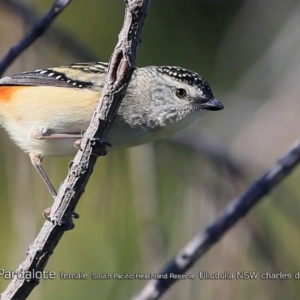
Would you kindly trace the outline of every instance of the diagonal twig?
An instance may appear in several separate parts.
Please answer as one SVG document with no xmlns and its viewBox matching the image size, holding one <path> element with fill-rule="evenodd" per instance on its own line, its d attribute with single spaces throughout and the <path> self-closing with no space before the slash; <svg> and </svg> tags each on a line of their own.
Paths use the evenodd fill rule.
<svg viewBox="0 0 300 300">
<path fill-rule="evenodd" d="M 111 58 L 105 85 L 98 105 L 94 114 L 90 125 L 81 144 L 82 149 L 78 152 L 70 166 L 68 175 L 59 190 L 50 214 L 50 221 L 46 221 L 37 237 L 28 250 L 26 258 L 16 271 L 16 274 L 27 274 L 26 279 L 16 275 L 7 288 L 1 296 L 1 299 L 25 299 L 38 283 L 40 279 L 34 275 L 38 272 L 45 272 L 44 268 L 53 251 L 66 230 L 72 229 L 71 216 L 83 192 L 97 160 L 97 155 L 106 155 L 106 139 L 109 129 L 112 124 L 131 77 L 135 64 L 137 49 L 141 39 L 141 33 L 150 0 L 125 0 L 126 6 L 124 24 L 119 36 L 119 40 Z"/>
<path fill-rule="evenodd" d="M 40 36 L 44 33 L 55 19 L 67 6 L 72 0 L 56 0 L 50 9 L 33 27 L 16 45 L 11 48 L 3 59 L 0 63 L 0 77 L 13 61 L 29 46 Z"/>
<path fill-rule="evenodd" d="M 143 289 L 140 293 L 133 298 L 135 300 L 150 300 L 157 299 L 169 288 L 189 269 L 238 221 L 243 217 L 265 196 L 287 176 L 300 161 L 300 140 L 270 169 L 258 180 L 253 183 L 243 195 L 233 201 L 216 219 L 216 220 L 203 231 L 198 234 L 158 273 L 156 278 L 150 281 Z"/>
</svg>

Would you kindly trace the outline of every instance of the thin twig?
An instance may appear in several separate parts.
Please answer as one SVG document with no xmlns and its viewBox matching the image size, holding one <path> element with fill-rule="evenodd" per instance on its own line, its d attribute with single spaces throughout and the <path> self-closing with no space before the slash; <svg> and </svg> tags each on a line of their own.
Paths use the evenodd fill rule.
<svg viewBox="0 0 300 300">
<path fill-rule="evenodd" d="M 0 77 L 4 72 L 19 55 L 39 37 L 48 29 L 51 24 L 55 19 L 67 6 L 72 0 L 56 0 L 51 8 L 33 27 L 24 37 L 18 44 L 12 47 L 0 63 Z"/>
<path fill-rule="evenodd" d="M 119 36 L 119 40 L 111 58 L 105 85 L 100 100 L 89 127 L 81 144 L 82 150 L 78 152 L 71 164 L 68 175 L 59 190 L 50 214 L 51 221 L 46 221 L 38 236 L 29 248 L 26 259 L 19 267 L 16 272 L 18 274 L 28 274 L 29 280 L 15 276 L 11 283 L 3 294 L 1 299 L 25 299 L 40 280 L 35 276 L 36 272 L 43 272 L 45 266 L 54 249 L 61 238 L 65 230 L 72 229 L 71 217 L 92 172 L 98 155 L 106 155 L 106 138 L 110 127 L 113 122 L 119 106 L 124 95 L 134 69 L 137 49 L 141 39 L 141 33 L 150 0 L 125 0 L 126 6 L 125 17 L 123 27 Z"/>
<path fill-rule="evenodd" d="M 248 213 L 254 206 L 286 177 L 300 161 L 300 141 L 298 141 L 287 154 L 283 157 L 267 172 L 258 180 L 253 183 L 244 194 L 235 200 L 219 215 L 215 221 L 202 232 L 196 235 L 157 275 L 157 279 L 151 280 L 139 294 L 132 299 L 137 300 L 150 300 L 157 299 L 172 285 L 189 269 L 228 231 L 234 224 Z"/>
</svg>

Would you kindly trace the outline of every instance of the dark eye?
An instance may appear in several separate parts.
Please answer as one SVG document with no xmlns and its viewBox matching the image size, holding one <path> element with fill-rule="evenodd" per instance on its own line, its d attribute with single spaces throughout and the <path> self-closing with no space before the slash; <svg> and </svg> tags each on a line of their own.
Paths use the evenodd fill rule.
<svg viewBox="0 0 300 300">
<path fill-rule="evenodd" d="M 187 93 L 187 91 L 185 89 L 181 88 L 180 88 L 176 90 L 176 96 L 181 99 L 186 97 Z"/>
</svg>

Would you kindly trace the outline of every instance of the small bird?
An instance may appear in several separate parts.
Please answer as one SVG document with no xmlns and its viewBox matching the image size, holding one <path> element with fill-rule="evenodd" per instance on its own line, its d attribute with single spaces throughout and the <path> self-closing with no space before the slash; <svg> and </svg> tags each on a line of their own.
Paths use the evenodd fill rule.
<svg viewBox="0 0 300 300">
<path fill-rule="evenodd" d="M 0 123 L 6 130 L 15 143 L 29 155 L 32 163 L 44 181 L 52 196 L 56 197 L 56 192 L 42 166 L 42 157 L 47 156 L 65 157 L 75 155 L 78 144 L 89 124 L 104 85 L 108 64 L 100 62 L 92 63 L 78 63 L 71 65 L 25 72 L 0 79 Z M 135 146 L 164 138 L 194 123 L 205 110 L 215 111 L 223 109 L 222 103 L 215 98 L 210 87 L 203 77 L 192 71 L 180 67 L 164 66 L 149 66 L 135 69 L 116 118 L 108 135 L 108 141 L 112 146 L 109 150 L 113 150 Z"/>
</svg>

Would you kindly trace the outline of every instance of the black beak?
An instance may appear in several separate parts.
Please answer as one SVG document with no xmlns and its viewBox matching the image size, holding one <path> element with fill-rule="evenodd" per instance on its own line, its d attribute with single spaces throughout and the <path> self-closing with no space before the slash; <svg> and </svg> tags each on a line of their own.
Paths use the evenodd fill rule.
<svg viewBox="0 0 300 300">
<path fill-rule="evenodd" d="M 222 103 L 218 100 L 215 98 L 211 98 L 210 100 L 205 103 L 204 103 L 201 105 L 205 110 L 216 111 L 224 109 L 224 107 Z"/>
</svg>

